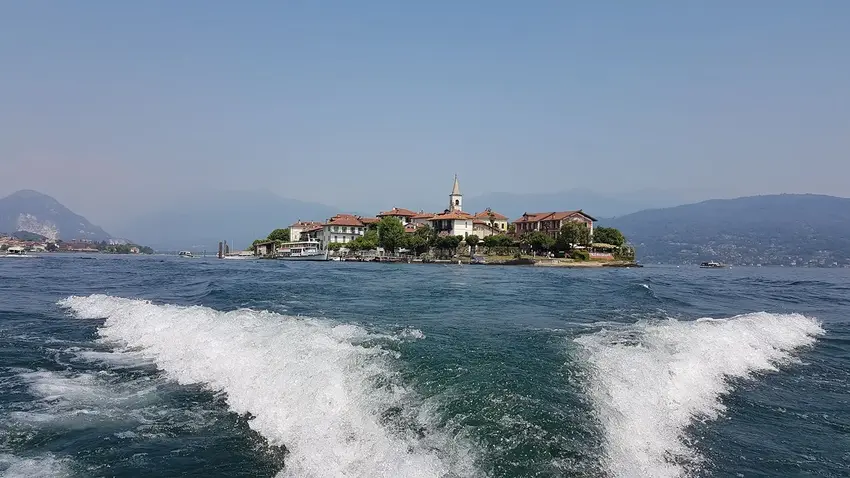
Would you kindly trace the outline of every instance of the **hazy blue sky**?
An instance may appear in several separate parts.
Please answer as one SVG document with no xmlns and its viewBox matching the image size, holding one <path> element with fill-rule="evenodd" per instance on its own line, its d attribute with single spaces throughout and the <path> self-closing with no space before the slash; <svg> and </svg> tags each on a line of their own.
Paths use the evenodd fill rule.
<svg viewBox="0 0 850 478">
<path fill-rule="evenodd" d="M 0 195 L 22 188 L 36 188 L 97 219 L 114 215 L 119 209 L 163 202 L 179 191 L 265 188 L 279 194 L 351 209 L 367 204 L 406 205 L 443 200 L 458 172 L 464 193 L 555 191 L 580 187 L 603 191 L 654 189 L 699 190 L 702 196 L 730 196 L 776 192 L 814 192 L 850 196 L 850 1 L 805 1 L 627 2 L 509 1 L 299 1 L 264 2 L 166 1 L 3 2 L 0 11 Z"/>
</svg>

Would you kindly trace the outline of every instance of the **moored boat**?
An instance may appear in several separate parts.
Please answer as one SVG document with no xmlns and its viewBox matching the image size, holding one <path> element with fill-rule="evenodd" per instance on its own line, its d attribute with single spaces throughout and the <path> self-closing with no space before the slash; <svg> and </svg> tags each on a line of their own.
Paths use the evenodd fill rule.
<svg viewBox="0 0 850 478">
<path fill-rule="evenodd" d="M 317 241 L 302 241 L 298 242 L 291 242 L 281 244 L 274 258 L 281 260 L 300 261 L 325 261 L 329 260 L 329 251 L 321 249 L 321 244 Z"/>
</svg>

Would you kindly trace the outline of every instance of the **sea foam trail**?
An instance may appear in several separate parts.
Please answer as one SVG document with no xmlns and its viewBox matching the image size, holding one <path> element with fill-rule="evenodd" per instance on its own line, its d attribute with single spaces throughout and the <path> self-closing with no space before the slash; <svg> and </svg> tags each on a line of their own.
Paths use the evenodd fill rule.
<svg viewBox="0 0 850 478">
<path fill-rule="evenodd" d="M 436 432 L 421 434 L 397 421 L 381 418 L 406 407 L 413 396 L 395 381 L 391 355 L 379 347 L 359 345 L 376 337 L 361 328 L 351 325 L 335 325 L 327 321 L 282 316 L 274 313 L 242 310 L 225 313 L 208 308 L 158 305 L 145 301 L 99 295 L 71 297 L 59 303 L 83 319 L 106 318 L 98 333 L 105 341 L 121 343 L 153 359 L 159 367 L 180 383 L 201 383 L 213 390 L 225 392 L 230 409 L 240 414 L 251 413 L 250 426 L 274 445 L 283 445 L 289 450 L 281 475 L 304 477 L 379 477 L 386 476 L 413 477 L 468 476 L 474 474 L 469 455 L 449 434 Z"/>
<path fill-rule="evenodd" d="M 588 388 L 605 434 L 606 446 L 604 462 L 612 476 L 679 477 L 699 467 L 703 459 L 690 445 L 684 429 L 696 419 L 716 419 L 725 409 L 720 397 L 731 390 L 729 379 L 750 377 L 753 373 L 777 370 L 776 366 L 790 360 L 795 349 L 814 343 L 815 337 L 824 333 L 818 321 L 799 315 L 756 313 L 725 319 L 704 319 L 686 322 L 671 320 L 659 323 L 639 323 L 624 330 L 606 330 L 574 339 L 585 351 L 592 370 Z"/>
<path fill-rule="evenodd" d="M 9 454 L 0 453 L 0 476 L 7 478 L 58 478 L 70 476 L 70 472 L 67 460 L 58 459 L 51 455 L 46 455 L 38 457 L 26 458 L 16 456 Z"/>
</svg>

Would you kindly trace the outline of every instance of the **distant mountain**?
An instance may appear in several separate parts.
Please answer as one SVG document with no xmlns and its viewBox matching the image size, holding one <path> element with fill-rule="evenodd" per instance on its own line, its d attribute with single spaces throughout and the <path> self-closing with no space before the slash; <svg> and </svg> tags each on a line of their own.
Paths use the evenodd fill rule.
<svg viewBox="0 0 850 478">
<path fill-rule="evenodd" d="M 639 259 L 645 262 L 694 263 L 709 260 L 719 260 L 732 264 L 799 265 L 842 265 L 850 263 L 850 199 L 831 196 L 784 194 L 709 201 L 663 209 L 647 210 L 604 221 L 600 224 L 618 227 L 636 247 Z"/>
<path fill-rule="evenodd" d="M 188 197 L 173 203 L 168 209 L 136 216 L 129 215 L 110 227 L 124 237 L 131 237 L 158 250 L 185 250 L 214 252 L 217 248 L 217 242 L 227 240 L 234 248 L 245 249 L 254 239 L 267 236 L 274 228 L 287 227 L 298 219 L 324 221 L 340 211 L 330 206 L 280 197 L 268 191 L 226 191 Z"/>
<path fill-rule="evenodd" d="M 464 210 L 478 211 L 490 208 L 508 216 L 512 220 L 519 218 L 524 212 L 556 211 L 581 209 L 592 216 L 599 218 L 619 216 L 646 209 L 667 207 L 681 204 L 686 201 L 674 194 L 663 192 L 638 192 L 615 195 L 601 193 L 580 189 L 574 189 L 555 193 L 520 194 L 499 192 L 465 198 Z"/>
<path fill-rule="evenodd" d="M 83 239 L 98 241 L 108 240 L 112 237 L 101 228 L 92 224 L 85 218 L 71 211 L 53 198 L 33 190 L 20 190 L 0 200 L 0 231 L 10 234 L 18 232 L 27 232 L 45 237 L 49 239 L 60 239 L 64 240 Z"/>
</svg>

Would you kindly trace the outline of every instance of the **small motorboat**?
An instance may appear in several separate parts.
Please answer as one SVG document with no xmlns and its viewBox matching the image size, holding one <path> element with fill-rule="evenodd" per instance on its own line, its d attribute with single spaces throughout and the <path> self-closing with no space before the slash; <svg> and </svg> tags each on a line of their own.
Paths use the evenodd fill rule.
<svg viewBox="0 0 850 478">
<path fill-rule="evenodd" d="M 192 252 L 188 251 L 180 251 L 178 254 L 179 257 L 188 258 L 194 258 L 194 256 Z"/>
<path fill-rule="evenodd" d="M 706 262 L 702 262 L 700 265 L 701 268 L 722 268 L 727 267 L 723 264 L 715 261 L 708 261 Z"/>
</svg>

